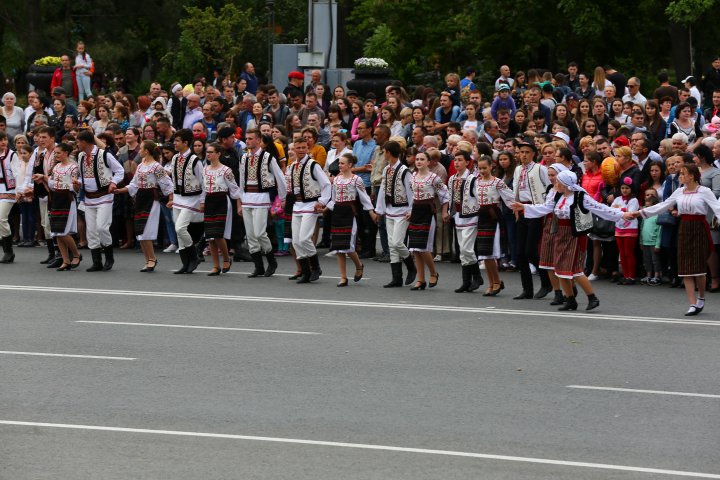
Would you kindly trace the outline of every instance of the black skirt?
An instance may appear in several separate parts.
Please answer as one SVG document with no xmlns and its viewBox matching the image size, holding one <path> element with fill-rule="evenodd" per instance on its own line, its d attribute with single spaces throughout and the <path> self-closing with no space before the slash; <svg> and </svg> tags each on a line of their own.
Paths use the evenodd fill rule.
<svg viewBox="0 0 720 480">
<path fill-rule="evenodd" d="M 334 208 L 332 216 L 331 239 L 331 251 L 340 251 L 349 250 L 353 247 L 352 242 L 352 230 L 355 217 L 355 210 L 351 201 L 346 203 L 337 203 Z"/>
<path fill-rule="evenodd" d="M 284 223 L 284 239 L 292 239 L 292 215 L 295 198 L 293 194 L 287 194 L 285 204 L 283 215 Z"/>
<path fill-rule="evenodd" d="M 135 197 L 135 205 L 133 217 L 134 223 L 134 227 L 136 235 L 142 235 L 150 215 L 154 202 L 159 197 L 157 189 L 139 189 Z"/>
<path fill-rule="evenodd" d="M 420 203 L 416 201 L 412 206 L 411 215 L 408 228 L 408 248 L 413 249 L 419 249 L 423 250 L 427 249 L 428 240 L 435 211 L 433 203 Z"/>
<path fill-rule="evenodd" d="M 478 213 L 478 227 L 475 245 L 476 254 L 480 256 L 493 256 L 493 251 L 494 243 L 501 212 L 497 205 L 489 205 L 485 206 L 481 206 Z"/>
<path fill-rule="evenodd" d="M 58 234 L 62 234 L 65 232 L 72 205 L 75 200 L 73 193 L 67 190 L 63 191 L 53 191 L 50 198 L 49 212 L 50 228 L 52 233 Z"/>
<path fill-rule="evenodd" d="M 225 230 L 225 226 L 227 221 L 228 201 L 226 192 L 208 193 L 205 199 L 204 219 L 205 237 L 212 239 L 220 239 L 224 238 Z"/>
</svg>

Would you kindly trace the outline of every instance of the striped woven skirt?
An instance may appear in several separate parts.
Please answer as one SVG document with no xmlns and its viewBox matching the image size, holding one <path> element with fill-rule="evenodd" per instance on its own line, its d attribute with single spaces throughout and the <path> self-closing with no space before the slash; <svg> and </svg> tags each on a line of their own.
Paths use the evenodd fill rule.
<svg viewBox="0 0 720 480">
<path fill-rule="evenodd" d="M 77 232 L 77 214 L 74 194 L 67 190 L 52 192 L 49 205 L 48 214 L 50 222 L 50 229 L 53 236 L 63 236 Z"/>
<path fill-rule="evenodd" d="M 154 202 L 159 197 L 157 189 L 139 189 L 135 197 L 135 205 L 133 218 L 134 222 L 134 228 L 137 235 L 141 235 L 145 230 L 147 223 L 151 213 Z"/>
<path fill-rule="evenodd" d="M 291 194 L 287 194 L 283 213 L 284 225 L 283 233 L 285 244 L 292 244 L 292 220 L 293 208 L 295 200 L 295 196 Z"/>
<path fill-rule="evenodd" d="M 226 192 L 208 193 L 205 199 L 204 222 L 205 235 L 207 239 L 220 239 L 224 238 L 226 228 L 226 224 L 228 220 L 228 198 Z"/>
<path fill-rule="evenodd" d="M 408 247 L 410 250 L 424 252 L 432 252 L 434 240 L 435 222 L 435 215 L 434 200 L 428 201 L 415 201 L 412 207 L 410 220 L 408 228 Z"/>
<path fill-rule="evenodd" d="M 679 225 L 677 246 L 678 264 L 678 276 L 699 276 L 706 275 L 707 269 L 707 259 L 712 252 L 713 246 L 707 221 L 705 215 L 681 215 L 681 220 Z"/>
<path fill-rule="evenodd" d="M 331 236 L 331 245 L 330 250 L 342 253 L 350 253 L 355 251 L 355 244 L 357 229 L 357 225 L 355 215 L 354 202 L 336 202 L 332 215 Z"/>
<path fill-rule="evenodd" d="M 501 234 L 499 226 L 501 215 L 501 211 L 497 205 L 488 205 L 479 207 L 478 216 L 478 226 L 475 244 L 476 255 L 482 259 L 489 258 L 498 258 L 500 255 L 500 238 Z"/>
<path fill-rule="evenodd" d="M 570 221 L 569 219 L 559 219 L 557 231 L 553 236 L 553 263 L 556 276 L 560 278 L 571 279 L 575 277 L 584 275 L 584 265 L 586 257 L 587 247 L 587 236 L 583 235 L 578 237 L 573 236 Z"/>
<path fill-rule="evenodd" d="M 553 220 L 553 214 L 551 213 L 545 217 L 540 243 L 539 268 L 553 270 L 554 268 L 554 235 L 551 231 Z"/>
</svg>

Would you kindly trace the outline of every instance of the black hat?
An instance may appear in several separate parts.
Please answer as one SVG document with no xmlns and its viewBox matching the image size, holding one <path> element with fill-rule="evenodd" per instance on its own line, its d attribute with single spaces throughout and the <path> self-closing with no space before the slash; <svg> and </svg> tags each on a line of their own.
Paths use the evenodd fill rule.
<svg viewBox="0 0 720 480">
<path fill-rule="evenodd" d="M 217 137 L 218 140 L 228 138 L 234 136 L 235 132 L 234 128 L 227 126 L 229 127 L 224 127 L 218 130 Z"/>
<path fill-rule="evenodd" d="M 514 148 L 519 149 L 523 147 L 527 147 L 532 149 L 536 154 L 538 152 L 537 148 L 532 140 L 526 137 L 523 138 L 522 137 Z"/>
</svg>

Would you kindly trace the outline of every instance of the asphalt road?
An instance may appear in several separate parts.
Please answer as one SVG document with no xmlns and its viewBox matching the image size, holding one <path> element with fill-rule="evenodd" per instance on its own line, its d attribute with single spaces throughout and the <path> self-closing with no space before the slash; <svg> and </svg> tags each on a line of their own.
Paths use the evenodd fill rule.
<svg viewBox="0 0 720 480">
<path fill-rule="evenodd" d="M 570 479 L 720 478 L 720 294 L 708 294 L 707 308 L 700 316 L 687 319 L 684 291 L 664 287 L 596 285 L 602 306 L 594 312 L 560 313 L 545 300 L 512 301 L 519 288 L 519 274 L 503 275 L 507 287 L 496 299 L 451 291 L 461 282 L 459 265 L 441 263 L 439 287 L 422 292 L 381 288 L 390 278 L 389 265 L 366 261 L 366 280 L 338 290 L 335 258 L 321 258 L 325 276 L 315 285 L 296 285 L 282 276 L 247 280 L 250 264 L 233 264 L 233 274 L 210 278 L 203 274 L 171 275 L 180 262 L 176 254 L 160 254 L 156 273 L 140 274 L 141 254 L 120 251 L 112 273 L 52 272 L 37 264 L 45 249 L 17 249 L 17 263 L 0 267 L 0 479 Z M 279 274 L 292 274 L 291 260 L 281 257 Z"/>
</svg>

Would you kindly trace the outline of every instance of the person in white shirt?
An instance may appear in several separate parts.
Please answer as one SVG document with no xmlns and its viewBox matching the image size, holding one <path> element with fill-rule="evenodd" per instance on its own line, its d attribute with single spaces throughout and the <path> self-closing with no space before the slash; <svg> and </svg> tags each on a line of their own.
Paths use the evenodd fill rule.
<svg viewBox="0 0 720 480">
<path fill-rule="evenodd" d="M 12 263 L 15 257 L 12 246 L 12 235 L 8 219 L 10 212 L 16 201 L 16 179 L 13 170 L 13 166 L 17 161 L 17 154 L 9 148 L 9 141 L 7 133 L 0 131 L 0 239 L 4 254 L 0 263 Z"/>
<path fill-rule="evenodd" d="M 92 255 L 93 265 L 85 271 L 91 272 L 98 271 L 109 271 L 114 264 L 113 243 L 110 231 L 114 198 L 113 192 L 124 177 L 124 168 L 111 153 L 96 146 L 94 134 L 88 130 L 84 130 L 77 134 L 78 158 L 81 183 L 85 192 L 85 215 L 88 243 Z M 102 253 L 105 253 L 105 263 L 102 264 Z"/>
<path fill-rule="evenodd" d="M 690 95 L 698 100 L 698 105 L 702 105 L 702 96 L 697 86 L 697 79 L 693 76 L 687 76 L 682 82 L 690 91 Z"/>
<path fill-rule="evenodd" d="M 629 93 L 625 94 L 622 98 L 623 102 L 631 102 L 644 108 L 647 101 L 646 97 L 640 93 L 640 80 L 636 77 L 631 77 L 628 81 L 626 86 Z"/>
</svg>

